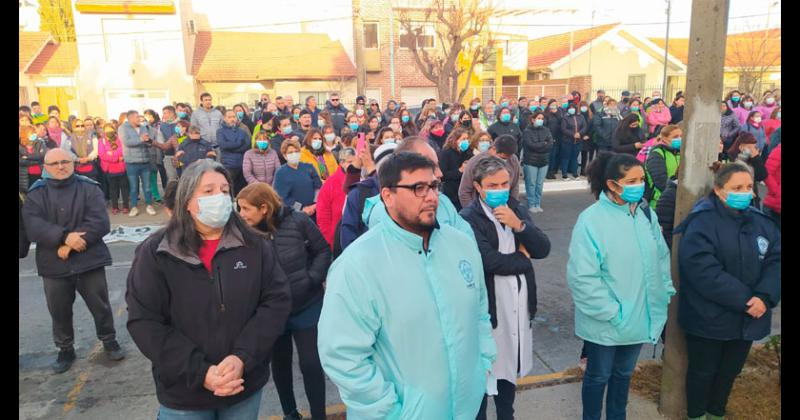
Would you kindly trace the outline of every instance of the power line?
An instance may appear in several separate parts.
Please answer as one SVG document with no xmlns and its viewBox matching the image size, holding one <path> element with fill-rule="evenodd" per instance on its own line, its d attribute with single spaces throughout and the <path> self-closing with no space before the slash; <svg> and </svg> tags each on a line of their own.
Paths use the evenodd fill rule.
<svg viewBox="0 0 800 420">
<path fill-rule="evenodd" d="M 589 24 L 527 24 L 493 23 L 493 25 L 501 26 L 520 27 L 592 27 L 595 25 Z M 667 25 L 666 21 L 662 22 L 632 23 L 628 23 L 620 22 L 624 26 L 634 26 L 657 25 Z M 765 14 L 747 15 L 741 16 L 729 17 L 729 20 L 768 16 L 771 14 Z M 670 24 L 683 23 L 690 23 L 690 21 L 681 21 L 677 22 L 670 22 Z"/>
</svg>

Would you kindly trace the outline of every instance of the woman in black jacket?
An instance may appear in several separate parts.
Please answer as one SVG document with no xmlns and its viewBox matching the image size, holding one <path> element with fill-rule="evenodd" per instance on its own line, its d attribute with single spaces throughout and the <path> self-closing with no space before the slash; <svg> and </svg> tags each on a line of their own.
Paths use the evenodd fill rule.
<svg viewBox="0 0 800 420">
<path fill-rule="evenodd" d="M 280 265 L 286 275 L 291 289 L 292 309 L 283 334 L 276 340 L 272 356 L 272 372 L 284 414 L 290 418 L 300 418 L 293 392 L 292 365 L 292 336 L 297 347 L 300 367 L 313 419 L 325 419 L 325 387 L 324 376 L 317 349 L 317 325 L 323 301 L 324 283 L 331 258 L 330 248 L 316 224 L 304 213 L 296 211 L 282 203 L 280 197 L 270 185 L 260 182 L 249 185 L 240 191 L 237 200 L 242 218 L 247 224 L 266 235 L 274 245 Z"/>
<path fill-rule="evenodd" d="M 565 114 L 562 119 L 561 124 L 561 129 L 562 137 L 560 154 L 561 156 L 561 172 L 564 179 L 568 178 L 568 172 L 572 175 L 573 179 L 577 179 L 577 157 L 581 151 L 581 146 L 588 138 L 588 124 L 586 120 L 578 110 L 578 106 L 574 103 L 570 103 Z"/>
<path fill-rule="evenodd" d="M 534 213 L 542 212 L 541 201 L 544 180 L 548 169 L 550 152 L 554 146 L 553 135 L 545 125 L 545 114 L 541 111 L 536 111 L 531 117 L 530 122 L 522 133 L 523 163 L 523 168 L 528 207 Z"/>
<path fill-rule="evenodd" d="M 678 321 L 686 336 L 688 363 L 686 379 L 687 417 L 723 418 L 730 391 L 746 360 L 753 341 L 762 339 L 771 333 L 771 310 L 779 303 L 781 296 L 781 233 L 775 221 L 749 205 L 755 183 L 752 171 L 748 166 L 736 162 L 724 165 L 715 164 L 714 188 L 710 194 L 697 202 L 689 215 L 674 232 L 682 234 L 678 257 L 681 280 Z"/>
<path fill-rule="evenodd" d="M 644 137 L 644 133 L 640 125 L 639 117 L 636 113 L 631 113 L 620 121 L 617 127 L 612 138 L 612 148 L 615 153 L 622 153 L 636 156 L 643 145 Z"/>
<path fill-rule="evenodd" d="M 232 209 L 231 180 L 221 163 L 203 159 L 185 168 L 178 185 L 173 214 L 166 227 L 152 235 L 139 246 L 127 280 L 128 330 L 136 345 L 151 362 L 157 397 L 160 404 L 159 417 L 214 417 L 234 410 L 249 418 L 257 417 L 262 391 L 269 377 L 267 362 L 276 339 L 282 332 L 291 308 L 290 290 L 272 245 L 250 229 Z"/>
<path fill-rule="evenodd" d="M 545 118 L 544 126 L 549 130 L 553 137 L 554 141 L 554 146 L 551 150 L 548 165 L 548 172 L 545 179 L 555 179 L 555 173 L 557 170 L 560 163 L 559 157 L 562 133 L 561 130 L 561 113 L 558 107 L 558 101 L 554 99 L 550 99 L 548 103 L 547 108 L 544 112 Z"/>
<path fill-rule="evenodd" d="M 768 175 L 765 165 L 765 159 L 757 147 L 757 141 L 753 134 L 746 132 L 741 132 L 737 137 L 733 144 L 727 151 L 730 161 L 740 161 L 745 163 L 754 171 L 754 180 L 756 184 L 760 183 L 766 179 Z M 758 189 L 754 188 L 753 205 L 757 208 L 761 209 L 761 201 L 758 193 Z"/>
<path fill-rule="evenodd" d="M 443 192 L 453 203 L 457 210 L 461 210 L 461 206 L 458 196 L 458 190 L 466 163 L 473 155 L 473 149 L 478 146 L 476 141 L 470 142 L 470 133 L 466 130 L 462 128 L 455 128 L 450 134 L 445 143 L 441 153 L 440 168 L 443 174 Z"/>
</svg>

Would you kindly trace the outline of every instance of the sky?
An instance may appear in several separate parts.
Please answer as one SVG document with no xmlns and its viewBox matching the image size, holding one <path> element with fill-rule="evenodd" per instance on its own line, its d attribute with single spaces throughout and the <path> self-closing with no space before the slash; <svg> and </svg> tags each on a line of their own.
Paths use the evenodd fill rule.
<svg viewBox="0 0 800 420">
<path fill-rule="evenodd" d="M 556 2 L 549 0 L 494 0 L 497 6 L 524 10 L 551 9 L 569 9 L 573 11 L 560 13 L 546 12 L 539 14 L 532 13 L 515 18 L 504 17 L 502 23 L 514 33 L 534 38 L 621 21 L 629 31 L 645 37 L 665 37 L 667 0 L 560 0 Z M 781 0 L 730 0 L 728 34 L 766 29 L 768 22 L 770 28 L 780 28 L 781 10 Z M 692 0 L 671 0 L 670 25 L 670 37 L 689 38 Z M 593 10 L 595 15 L 592 20 Z"/>
</svg>

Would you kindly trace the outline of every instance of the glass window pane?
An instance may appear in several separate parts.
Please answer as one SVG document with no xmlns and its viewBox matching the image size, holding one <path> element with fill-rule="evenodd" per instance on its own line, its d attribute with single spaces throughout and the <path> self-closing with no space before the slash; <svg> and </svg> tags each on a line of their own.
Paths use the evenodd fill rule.
<svg viewBox="0 0 800 420">
<path fill-rule="evenodd" d="M 378 37 L 378 23 L 366 23 L 364 26 L 364 44 L 365 48 L 379 48 Z"/>
</svg>

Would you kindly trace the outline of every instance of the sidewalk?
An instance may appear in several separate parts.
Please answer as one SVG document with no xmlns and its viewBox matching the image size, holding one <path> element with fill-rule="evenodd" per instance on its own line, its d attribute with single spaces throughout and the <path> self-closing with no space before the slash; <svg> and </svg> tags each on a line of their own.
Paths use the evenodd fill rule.
<svg viewBox="0 0 800 420">
<path fill-rule="evenodd" d="M 146 205 L 143 201 L 138 204 L 139 213 L 136 217 L 131 217 L 127 214 L 119 213 L 115 215 L 112 215 L 110 205 L 108 208 L 108 212 L 112 229 L 120 225 L 127 226 L 161 225 L 166 224 L 168 218 L 163 205 L 158 203 L 154 203 L 153 206 L 157 213 L 153 216 L 149 215 L 145 210 Z"/>
</svg>

